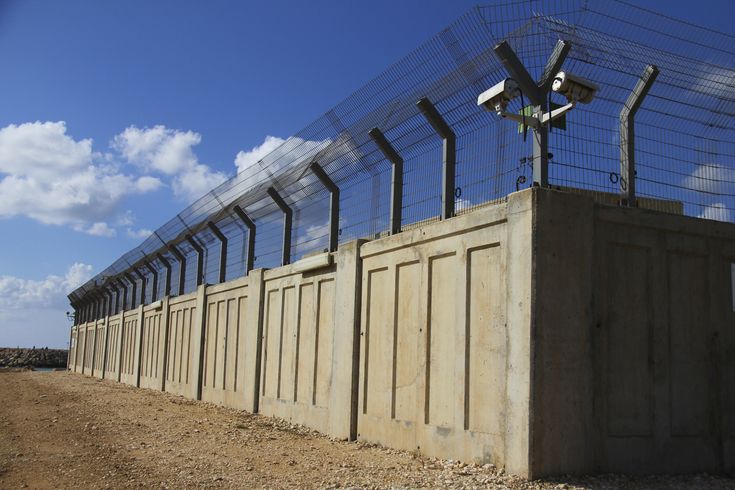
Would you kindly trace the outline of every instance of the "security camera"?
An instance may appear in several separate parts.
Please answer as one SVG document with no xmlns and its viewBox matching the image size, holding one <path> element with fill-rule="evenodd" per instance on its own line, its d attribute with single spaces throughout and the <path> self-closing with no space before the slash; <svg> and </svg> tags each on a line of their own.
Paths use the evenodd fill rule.
<svg viewBox="0 0 735 490">
<path fill-rule="evenodd" d="M 563 94 L 569 102 L 573 102 L 590 103 L 598 90 L 598 86 L 588 80 L 570 73 L 561 71 L 555 77 L 552 84 L 552 91 Z"/>
<path fill-rule="evenodd" d="M 487 110 L 496 112 L 499 114 L 505 110 L 509 102 L 520 93 L 517 82 L 511 78 L 507 78 L 479 95 L 477 102 L 478 106 L 484 106 Z"/>
</svg>

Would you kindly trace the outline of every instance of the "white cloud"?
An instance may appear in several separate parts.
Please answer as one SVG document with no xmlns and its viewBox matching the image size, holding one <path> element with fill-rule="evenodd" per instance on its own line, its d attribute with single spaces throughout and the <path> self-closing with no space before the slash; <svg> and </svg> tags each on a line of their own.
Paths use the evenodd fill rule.
<svg viewBox="0 0 735 490">
<path fill-rule="evenodd" d="M 107 157 L 93 152 L 91 139 L 76 140 L 68 135 L 65 122 L 37 122 L 18 124 L 12 124 L 0 129 L 0 217 L 26 216 L 46 224 L 69 225 L 76 229 L 98 233 L 103 231 L 109 235 L 99 223 L 109 220 L 117 213 L 120 202 L 128 195 L 149 192 L 161 186 L 160 180 L 152 177 L 136 177 L 121 173 Z"/>
<path fill-rule="evenodd" d="M 88 226 L 77 225 L 73 228 L 77 231 L 83 232 L 93 236 L 112 237 L 116 236 L 116 230 L 112 228 L 105 222 L 96 222 Z"/>
<path fill-rule="evenodd" d="M 735 193 L 735 169 L 718 164 L 711 164 L 698 166 L 694 172 L 684 180 L 684 186 L 697 191 L 714 194 L 730 194 Z"/>
<path fill-rule="evenodd" d="M 468 209 L 473 205 L 471 201 L 466 199 L 458 198 L 455 201 L 455 211 L 458 212 Z"/>
<path fill-rule="evenodd" d="M 266 179 L 272 175 L 277 174 L 283 169 L 312 159 L 321 151 L 328 147 L 333 140 L 328 139 L 321 141 L 306 140 L 296 137 L 292 137 L 286 140 L 273 136 L 266 136 L 263 143 L 247 151 L 241 151 L 236 155 L 235 164 L 238 169 L 238 182 L 248 182 L 247 188 Z"/>
<path fill-rule="evenodd" d="M 735 214 L 732 209 L 728 209 L 724 203 L 714 203 L 704 208 L 703 212 L 697 217 L 701 218 L 726 222 L 731 222 L 735 221 Z"/>
<path fill-rule="evenodd" d="M 212 170 L 209 166 L 200 163 L 192 148 L 201 142 L 201 136 L 196 132 L 171 129 L 158 125 L 151 128 L 138 128 L 132 125 L 113 138 L 111 146 L 116 150 L 130 163 L 147 172 L 155 172 L 168 176 L 171 180 L 171 186 L 175 195 L 189 201 L 195 200 L 228 178 L 224 173 Z M 141 185 L 147 184 L 158 188 L 156 184 L 149 182 Z"/>
<path fill-rule="evenodd" d="M 139 239 L 144 239 L 151 235 L 152 235 L 153 231 L 148 229 L 143 228 L 141 229 L 135 230 L 131 228 L 127 228 L 127 235 L 132 238 Z"/>
<path fill-rule="evenodd" d="M 249 169 L 267 155 L 287 141 L 279 137 L 269 135 L 264 138 L 263 143 L 252 148 L 248 151 L 241 151 L 236 155 L 235 164 L 239 173 Z"/>
<path fill-rule="evenodd" d="M 20 278 L 12 276 L 0 276 L 0 313 L 4 310 L 39 309 L 48 309 L 68 306 L 67 294 L 87 281 L 92 277 L 92 266 L 81 263 L 76 263 L 69 267 L 64 277 L 51 275 L 41 280 L 33 280 Z"/>
</svg>

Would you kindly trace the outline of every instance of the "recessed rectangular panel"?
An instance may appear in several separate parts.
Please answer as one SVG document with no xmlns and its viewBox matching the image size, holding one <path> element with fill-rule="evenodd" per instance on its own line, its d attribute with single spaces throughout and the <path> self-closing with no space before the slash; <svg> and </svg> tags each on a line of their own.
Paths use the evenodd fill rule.
<svg viewBox="0 0 735 490">
<path fill-rule="evenodd" d="M 400 265 L 396 268 L 395 315 L 394 329 L 395 333 L 395 352 L 392 362 L 395 374 L 394 385 L 393 417 L 399 420 L 414 421 L 416 417 L 417 391 L 417 381 L 420 376 L 418 362 L 418 341 L 421 327 L 420 322 L 420 294 L 421 264 L 416 262 Z"/>
<path fill-rule="evenodd" d="M 709 348 L 711 337 L 709 317 L 708 266 L 708 257 L 675 253 L 669 253 L 669 280 L 670 390 L 671 432 L 672 436 L 709 436 L 712 419 L 712 378 L 714 374 L 712 367 L 714 353 Z"/>
<path fill-rule="evenodd" d="M 236 362 L 238 346 L 237 347 L 239 329 L 238 304 L 236 297 L 225 301 L 226 307 L 226 326 L 224 338 L 223 373 L 224 378 L 222 389 L 230 391 L 235 391 L 235 379 L 237 375 L 237 366 Z"/>
<path fill-rule="evenodd" d="M 224 389 L 225 372 L 226 352 L 228 329 L 228 325 L 227 302 L 223 300 L 217 302 L 217 332 L 215 346 L 215 357 L 214 362 L 215 370 L 213 387 L 221 389 Z"/>
<path fill-rule="evenodd" d="M 457 340 L 456 309 L 456 294 L 457 261 L 454 253 L 430 258 L 429 264 L 429 307 L 427 380 L 425 423 L 442 427 L 452 427 L 454 423 L 454 412 L 455 388 L 457 384 L 457 374 L 454 369 L 455 363 L 455 348 Z"/>
<path fill-rule="evenodd" d="M 502 265 L 501 248 L 497 245 L 468 251 L 467 274 L 468 293 L 467 330 L 468 354 L 466 375 L 467 393 L 465 412 L 465 426 L 473 431 L 499 435 L 504 432 L 504 407 L 506 379 L 506 356 L 505 279 Z"/>
<path fill-rule="evenodd" d="M 329 403 L 332 372 L 332 351 L 334 343 L 334 318 L 335 297 L 334 280 L 319 281 L 318 290 L 317 344 L 316 374 L 314 400 L 316 406 L 327 407 Z"/>
<path fill-rule="evenodd" d="M 268 290 L 267 299 L 267 309 L 265 319 L 265 336 L 263 344 L 264 362 L 263 376 L 262 378 L 263 386 L 262 390 L 264 395 L 271 398 L 277 398 L 279 357 L 281 310 L 280 290 Z"/>
<path fill-rule="evenodd" d="M 393 328 L 394 314 L 393 299 L 394 279 L 388 269 L 380 269 L 369 272 L 368 283 L 368 316 L 365 336 L 367 369 L 366 374 L 367 393 L 366 400 L 366 410 L 369 415 L 387 418 L 391 417 L 393 364 Z"/>
<path fill-rule="evenodd" d="M 293 286 L 283 289 L 283 307 L 281 353 L 279 399 L 292 401 L 294 394 L 296 344 L 296 290 Z"/>
<path fill-rule="evenodd" d="M 612 436 L 650 436 L 652 432 L 653 416 L 652 395 L 653 391 L 652 376 L 652 329 L 651 316 L 650 253 L 648 249 L 639 247 L 611 244 L 608 249 L 606 278 L 607 282 L 607 318 L 605 326 L 607 337 L 607 367 L 606 374 L 607 396 L 607 435 Z"/>
<path fill-rule="evenodd" d="M 246 352 L 246 333 L 249 326 L 247 322 L 249 303 L 249 297 L 246 296 L 238 298 L 237 319 L 237 347 L 235 354 L 236 376 L 234 380 L 234 391 L 241 391 L 245 385 L 246 376 L 250 373 L 245 373 L 246 360 L 245 356 Z"/>
<path fill-rule="evenodd" d="M 299 321 L 297 379 L 297 391 L 296 400 L 301 403 L 312 404 L 313 398 L 315 369 L 316 329 L 316 324 L 314 294 L 314 285 L 310 283 L 300 286 L 300 300 Z"/>
</svg>

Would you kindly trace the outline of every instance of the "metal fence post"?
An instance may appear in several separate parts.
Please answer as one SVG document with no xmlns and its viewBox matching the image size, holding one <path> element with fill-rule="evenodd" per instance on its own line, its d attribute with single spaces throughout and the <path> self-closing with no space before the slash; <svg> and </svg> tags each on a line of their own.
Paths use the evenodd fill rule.
<svg viewBox="0 0 735 490">
<path fill-rule="evenodd" d="M 641 76 L 625 103 L 620 113 L 620 179 L 621 205 L 632 207 L 637 207 L 636 192 L 635 144 L 634 117 L 658 75 L 660 70 L 654 65 L 648 65 Z"/>
<path fill-rule="evenodd" d="M 340 195 L 339 187 L 334 182 L 327 174 L 317 161 L 310 163 L 310 169 L 330 193 L 330 205 L 329 222 L 328 226 L 329 230 L 329 242 L 328 251 L 333 252 L 337 250 L 338 244 L 339 227 Z"/>
<path fill-rule="evenodd" d="M 187 235 L 185 238 L 188 243 L 193 247 L 197 254 L 196 282 L 197 287 L 203 283 L 203 267 L 204 253 L 203 249 L 196 241 L 192 235 Z"/>
<path fill-rule="evenodd" d="M 402 216 L 403 176 L 403 159 L 389 142 L 381 131 L 376 127 L 369 130 L 369 135 L 374 141 L 383 154 L 392 164 L 391 185 L 391 195 L 389 233 L 392 235 L 401 232 Z"/>
<path fill-rule="evenodd" d="M 158 259 L 166 270 L 164 277 L 164 287 L 163 296 L 170 296 L 171 288 L 171 265 L 169 261 L 161 254 L 157 254 Z"/>
<path fill-rule="evenodd" d="M 269 195 L 284 214 L 283 229 L 282 257 L 282 261 L 281 265 L 288 265 L 290 262 L 291 234 L 292 234 L 292 217 L 293 211 L 291 208 L 273 187 L 269 187 L 267 190 L 268 195 Z"/>
<path fill-rule="evenodd" d="M 175 245 L 169 245 L 169 250 L 179 262 L 179 272 L 178 295 L 183 295 L 185 290 L 185 277 L 186 261 L 186 257 L 177 249 Z"/>
<path fill-rule="evenodd" d="M 147 279 L 146 275 L 136 268 L 135 267 L 134 271 L 141 281 L 140 298 L 139 305 L 145 305 L 145 296 L 147 285 Z"/>
<path fill-rule="evenodd" d="M 151 265 L 149 261 L 144 262 L 144 266 L 150 271 L 152 275 L 151 296 L 151 302 L 155 302 L 157 300 L 158 292 L 158 277 L 159 271 Z"/>
<path fill-rule="evenodd" d="M 443 140 L 442 192 L 442 204 L 441 219 L 447 219 L 453 217 L 455 213 L 456 141 L 456 137 L 454 133 L 427 97 L 424 97 L 417 102 L 418 107 L 434 130 Z"/>
<path fill-rule="evenodd" d="M 226 271 L 227 255 L 228 239 L 221 231 L 213 222 L 209 221 L 207 224 L 208 227 L 217 238 L 220 242 L 219 272 L 218 277 L 218 282 L 220 283 L 225 282 Z"/>
<path fill-rule="evenodd" d="M 245 224 L 248 229 L 248 237 L 246 257 L 246 276 L 254 267 L 255 256 L 254 252 L 255 248 L 256 226 L 253 220 L 249 218 L 247 214 L 243 211 L 241 207 L 236 205 L 233 210 L 240 220 Z"/>
<path fill-rule="evenodd" d="M 125 273 L 125 276 L 131 284 L 132 285 L 131 294 L 131 303 L 130 305 L 131 309 L 135 308 L 137 303 L 136 304 L 137 288 L 137 283 L 134 277 L 129 273 Z"/>
</svg>

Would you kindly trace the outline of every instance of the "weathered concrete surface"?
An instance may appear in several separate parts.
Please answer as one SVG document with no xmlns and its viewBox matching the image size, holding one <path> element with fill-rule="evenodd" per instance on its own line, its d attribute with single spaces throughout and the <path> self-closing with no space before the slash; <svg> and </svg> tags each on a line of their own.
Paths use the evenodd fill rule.
<svg viewBox="0 0 735 490">
<path fill-rule="evenodd" d="M 441 457 L 501 465 L 511 473 L 531 477 L 556 474 L 598 472 L 735 471 L 735 321 L 732 274 L 735 261 L 735 225 L 594 203 L 592 197 L 536 188 L 510 194 L 506 202 L 481 208 L 446 221 L 429 223 L 371 242 L 342 244 L 329 268 L 301 273 L 296 265 L 261 271 L 225 284 L 200 286 L 196 293 L 165 299 L 160 307 L 144 306 L 98 322 L 72 327 L 70 370 L 101 375 L 98 351 L 106 344 L 105 377 L 291 420 L 337 437 L 354 438 Z"/>
</svg>

